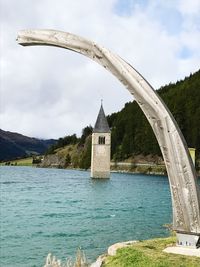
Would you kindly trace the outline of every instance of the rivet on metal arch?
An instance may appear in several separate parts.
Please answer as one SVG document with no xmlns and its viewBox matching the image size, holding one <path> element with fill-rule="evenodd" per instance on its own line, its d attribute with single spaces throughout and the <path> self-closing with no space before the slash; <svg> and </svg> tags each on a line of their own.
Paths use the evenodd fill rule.
<svg viewBox="0 0 200 267">
<path fill-rule="evenodd" d="M 153 130 L 159 144 L 166 166 L 170 185 L 173 211 L 173 227 L 177 234 L 179 245 L 192 246 L 198 247 L 200 239 L 200 195 L 196 172 L 189 154 L 187 145 L 181 132 L 174 118 L 162 100 L 147 81 L 129 64 L 121 58 L 100 45 L 76 35 L 69 33 L 53 30 L 44 30 L 26 30 L 20 31 L 17 38 L 17 42 L 21 45 L 25 46 L 40 45 L 44 45 L 60 47 L 79 53 L 86 56 L 100 64 L 118 78 L 134 97 L 147 118 Z"/>
</svg>

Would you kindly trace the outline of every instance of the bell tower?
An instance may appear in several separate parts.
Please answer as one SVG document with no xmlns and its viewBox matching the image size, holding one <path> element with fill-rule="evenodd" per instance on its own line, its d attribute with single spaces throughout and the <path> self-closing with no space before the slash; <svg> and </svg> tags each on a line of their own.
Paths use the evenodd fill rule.
<svg viewBox="0 0 200 267">
<path fill-rule="evenodd" d="M 101 105 L 99 113 L 93 130 L 92 139 L 92 145 L 91 166 L 91 177 L 94 178 L 109 178 L 110 176 L 110 151 L 111 139 L 111 135 L 108 123 L 104 112 L 102 102 Z"/>
</svg>

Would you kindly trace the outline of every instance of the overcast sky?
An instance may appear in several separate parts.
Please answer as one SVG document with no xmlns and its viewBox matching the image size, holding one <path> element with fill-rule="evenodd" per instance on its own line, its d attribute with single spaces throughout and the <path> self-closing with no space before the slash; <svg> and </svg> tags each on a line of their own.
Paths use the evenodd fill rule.
<svg viewBox="0 0 200 267">
<path fill-rule="evenodd" d="M 200 68 L 200 0 L 83 0 L 0 0 L 0 24 L 1 28 L 0 45 L 0 57 L 1 63 L 0 68 L 0 128 L 40 138 L 56 138 L 75 133 L 80 135 L 82 128 L 90 124 L 94 125 L 100 106 L 100 101 L 103 97 L 104 108 L 106 115 L 118 111 L 123 107 L 125 103 L 132 100 L 132 96 L 124 88 L 115 77 L 93 61 L 70 51 L 53 47 L 21 47 L 16 42 L 17 32 L 22 29 L 51 29 L 60 30 L 77 34 L 91 40 L 95 41 L 116 53 L 134 66 L 151 84 L 156 89 L 163 85 L 182 79 Z"/>
</svg>

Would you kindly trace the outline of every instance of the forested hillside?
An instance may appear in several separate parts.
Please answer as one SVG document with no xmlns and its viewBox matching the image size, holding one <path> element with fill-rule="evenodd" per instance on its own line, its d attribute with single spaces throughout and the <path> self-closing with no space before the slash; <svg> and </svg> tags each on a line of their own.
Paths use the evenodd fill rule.
<svg viewBox="0 0 200 267">
<path fill-rule="evenodd" d="M 146 118 L 143 114 L 137 103 L 135 101 L 125 104 L 125 107 L 119 112 L 107 116 L 108 122 L 111 129 L 111 133 L 112 137 L 111 142 L 111 156 L 113 160 L 120 161 L 133 157 L 140 154 L 145 155 L 161 155 L 161 153 L 157 141 L 149 124 Z M 197 154 L 199 157 L 200 151 L 200 70 L 194 74 L 174 84 L 170 84 L 157 91 L 168 107 L 174 116 L 184 136 L 189 147 L 193 147 L 197 149 Z M 58 153 L 59 156 L 66 157 L 67 164 L 71 164 L 73 166 L 84 168 L 90 168 L 91 146 L 91 138 L 89 138 L 92 132 L 92 126 L 88 126 L 83 129 L 81 138 L 77 138 L 76 135 L 68 136 L 59 139 L 57 143 L 48 150 L 47 154 L 54 154 Z M 70 149 L 62 148 L 70 145 L 74 145 L 77 149 Z"/>
<path fill-rule="evenodd" d="M 145 117 L 135 101 L 126 104 L 120 112 L 112 114 L 108 117 L 109 124 L 112 129 L 112 157 L 117 160 L 122 160 L 126 158 L 140 153 L 145 155 L 150 154 L 161 154 L 160 150 L 151 128 Z M 174 116 L 186 140 L 189 147 L 195 147 L 199 154 L 200 148 L 200 71 L 199 71 L 182 81 L 162 87 L 161 89 L 157 91 L 168 107 Z"/>
</svg>

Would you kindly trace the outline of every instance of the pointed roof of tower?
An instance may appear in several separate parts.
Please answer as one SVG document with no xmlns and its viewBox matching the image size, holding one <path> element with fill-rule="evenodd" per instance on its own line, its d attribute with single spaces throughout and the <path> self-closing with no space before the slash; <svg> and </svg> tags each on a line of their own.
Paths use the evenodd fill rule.
<svg viewBox="0 0 200 267">
<path fill-rule="evenodd" d="M 106 133 L 110 132 L 109 126 L 104 112 L 102 102 L 101 105 L 99 113 L 96 121 L 95 126 L 93 130 L 93 133 Z"/>
</svg>

